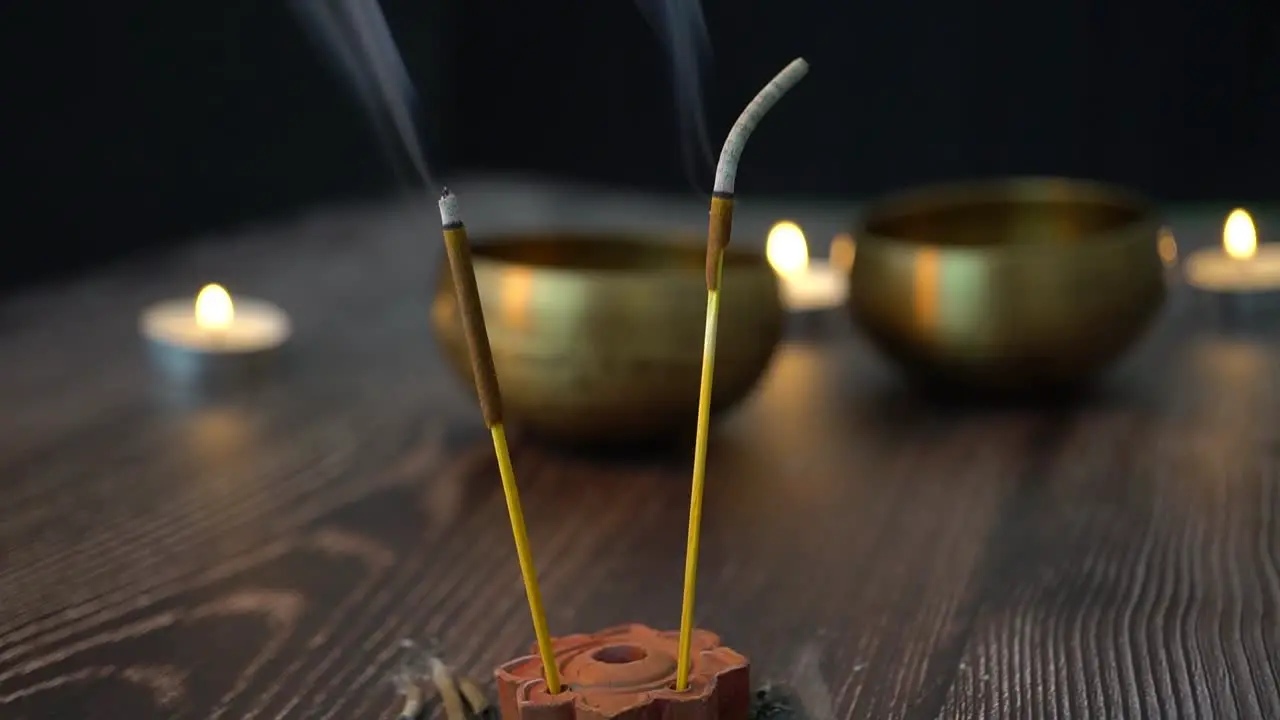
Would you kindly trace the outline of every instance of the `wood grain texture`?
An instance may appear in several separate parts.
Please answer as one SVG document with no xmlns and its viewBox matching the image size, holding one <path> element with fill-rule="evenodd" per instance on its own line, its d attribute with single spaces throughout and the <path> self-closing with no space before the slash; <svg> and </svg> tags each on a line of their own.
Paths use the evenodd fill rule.
<svg viewBox="0 0 1280 720">
<path fill-rule="evenodd" d="M 448 374 L 427 333 L 428 279 L 441 254 L 427 203 L 418 208 L 323 215 L 107 270 L 91 279 L 0 303 L 0 718 L 394 718 L 398 703 L 391 683 L 401 638 L 438 641 L 449 658 L 477 677 L 529 644 L 532 636 L 490 446 L 475 405 Z M 1178 289 L 1160 326 L 1099 393 L 1069 407 L 964 409 L 932 407 L 902 391 L 887 368 L 839 324 L 827 339 L 785 346 L 753 401 L 718 426 L 709 461 L 698 620 L 754 659 L 757 678 L 797 678 L 841 718 L 1280 718 L 1280 493 L 1275 466 L 1280 354 L 1263 318 L 1229 333 L 1206 307 Z M 589 458 L 535 445 L 514 436 L 515 460 L 553 632 L 566 633 L 626 621 L 673 627 L 678 620 L 688 477 L 687 456 Z M 141 306 L 212 280 L 280 303 L 294 314 L 298 332 L 286 367 L 259 383 L 200 397 L 167 386 L 149 368 L 133 326 Z M 469 195 L 477 235 L 507 221 Z M 612 201 L 605 197 L 579 215 L 599 221 Z M 534 204 L 522 216 L 531 223 L 559 207 Z M 747 208 L 741 227 L 763 222 Z"/>
</svg>

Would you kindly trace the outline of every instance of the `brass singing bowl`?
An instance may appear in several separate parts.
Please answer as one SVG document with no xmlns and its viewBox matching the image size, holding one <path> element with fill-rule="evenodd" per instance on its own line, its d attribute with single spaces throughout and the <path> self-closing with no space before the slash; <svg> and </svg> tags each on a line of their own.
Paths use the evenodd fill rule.
<svg viewBox="0 0 1280 720">
<path fill-rule="evenodd" d="M 856 231 L 857 253 L 851 272 L 850 308 L 853 318 L 875 345 L 912 377 L 940 390 L 1015 392 L 1061 389 L 1089 380 L 1133 345 L 1156 315 L 1165 297 L 1164 270 L 1157 251 L 1158 213 L 1151 203 L 1130 191 L 1097 183 L 1057 178 L 1020 178 L 933 186 L 890 196 L 867 205 Z"/>
<path fill-rule="evenodd" d="M 473 262 L 507 418 L 542 436 L 574 443 L 627 443 L 659 440 L 694 428 L 698 406 L 707 298 L 704 239 L 636 236 L 596 233 L 557 233 L 553 234 L 477 238 L 472 245 Z M 744 398 L 764 372 L 781 337 L 784 316 L 775 275 L 761 254 L 730 249 L 725 257 L 713 392 L 713 413 L 726 410 Z M 473 388 L 470 364 L 447 263 L 441 263 L 431 314 L 432 327 L 448 361 L 460 378 Z"/>
</svg>

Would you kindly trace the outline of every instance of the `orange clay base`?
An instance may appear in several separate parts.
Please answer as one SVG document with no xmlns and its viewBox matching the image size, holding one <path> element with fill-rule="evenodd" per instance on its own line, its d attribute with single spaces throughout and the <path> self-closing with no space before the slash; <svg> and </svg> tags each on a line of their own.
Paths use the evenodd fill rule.
<svg viewBox="0 0 1280 720">
<path fill-rule="evenodd" d="M 502 720 L 725 720 L 747 720 L 751 701 L 748 658 L 721 644 L 717 634 L 695 629 L 692 639 L 692 665 L 688 689 L 676 692 L 678 632 L 660 632 L 639 624 L 616 626 L 590 635 L 582 634 L 553 639 L 553 646 L 564 688 L 556 695 L 549 694 L 543 678 L 541 661 L 536 653 L 507 662 L 495 671 Z"/>
</svg>

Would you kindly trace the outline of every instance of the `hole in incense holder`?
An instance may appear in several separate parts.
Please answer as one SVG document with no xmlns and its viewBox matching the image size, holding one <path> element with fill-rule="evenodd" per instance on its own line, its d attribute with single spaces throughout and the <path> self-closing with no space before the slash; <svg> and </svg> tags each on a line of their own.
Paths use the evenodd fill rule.
<svg viewBox="0 0 1280 720">
<path fill-rule="evenodd" d="M 632 645 L 611 645 L 599 649 L 592 653 L 592 658 L 599 662 L 607 664 L 624 664 L 638 662 L 645 659 L 648 655 L 647 651 L 640 647 Z"/>
<path fill-rule="evenodd" d="M 671 692 L 678 693 L 683 693 L 690 694 L 698 691 L 698 686 L 691 679 L 688 685 L 684 690 L 680 690 L 677 686 L 677 681 L 673 679 L 665 684 L 665 689 Z"/>
</svg>

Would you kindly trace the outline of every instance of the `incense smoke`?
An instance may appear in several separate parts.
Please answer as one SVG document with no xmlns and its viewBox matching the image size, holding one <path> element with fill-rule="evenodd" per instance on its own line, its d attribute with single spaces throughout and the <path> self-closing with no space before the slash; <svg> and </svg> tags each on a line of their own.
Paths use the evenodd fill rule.
<svg viewBox="0 0 1280 720">
<path fill-rule="evenodd" d="M 796 661 L 792 683 L 798 697 L 809 718 L 816 720 L 834 720 L 835 716 L 833 700 L 830 687 L 823 676 L 820 664 L 821 651 L 814 642 L 807 642 L 801 649 Z"/>
<path fill-rule="evenodd" d="M 694 186 L 699 187 L 697 180 L 699 159 L 709 170 L 716 166 L 715 155 L 707 133 L 703 91 L 705 70 L 711 59 L 711 44 L 700 0 L 636 0 L 639 9 L 654 29 L 667 51 L 672 79 L 672 87 L 680 130 L 681 151 L 685 170 Z"/>
<path fill-rule="evenodd" d="M 290 4 L 305 28 L 330 58 L 368 111 L 385 146 L 390 145 L 390 134 L 396 135 L 415 170 L 429 189 L 434 187 L 426 165 L 422 142 L 414 122 L 416 92 L 384 16 L 376 0 L 290 0 Z"/>
</svg>

